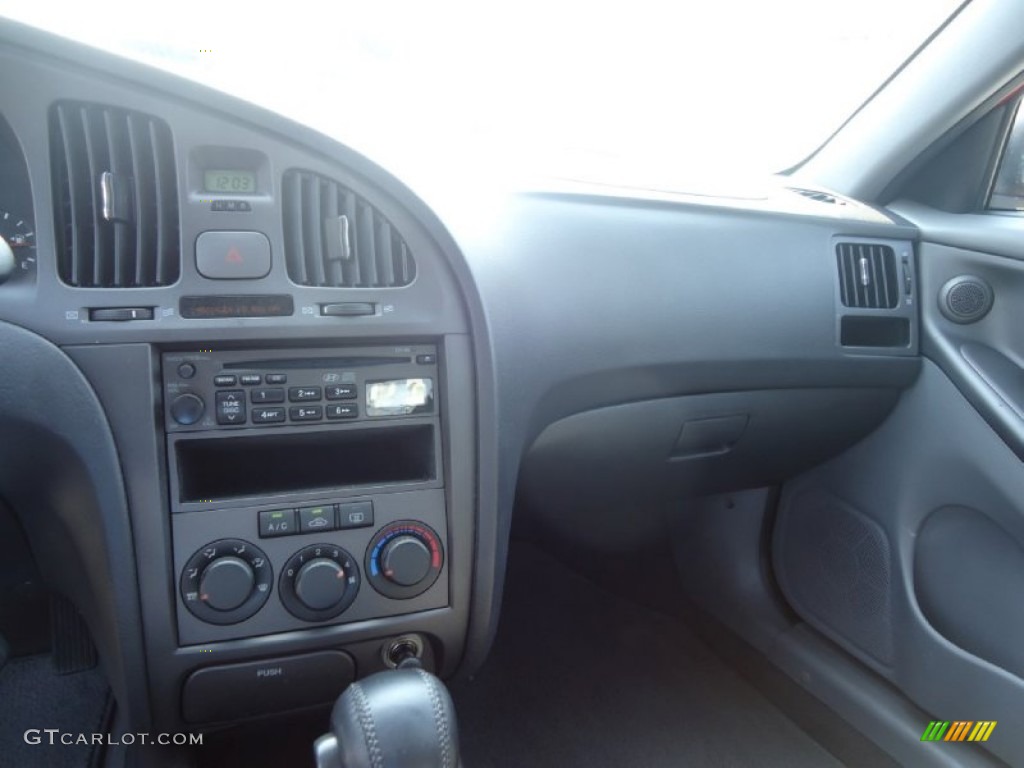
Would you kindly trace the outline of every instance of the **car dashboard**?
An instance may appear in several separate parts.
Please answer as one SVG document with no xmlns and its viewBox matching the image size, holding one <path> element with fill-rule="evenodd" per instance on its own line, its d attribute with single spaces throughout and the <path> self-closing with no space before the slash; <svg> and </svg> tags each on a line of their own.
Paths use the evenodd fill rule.
<svg viewBox="0 0 1024 768">
<path fill-rule="evenodd" d="M 426 203 L 371 161 L 324 136 L 244 102 L 15 25 L 1 28 L 0 230 L 12 253 L 0 292 L 0 343 L 6 371 L 0 385 L 0 491 L 25 528 L 46 579 L 74 602 L 88 624 L 116 697 L 135 728 L 200 729 L 330 702 L 348 681 L 394 664 L 395 654 L 414 652 L 443 677 L 468 673 L 483 661 L 496 626 L 513 505 L 528 502 L 563 536 L 602 545 L 654 536 L 657 508 L 670 498 L 778 483 L 855 443 L 883 420 L 919 371 L 914 227 L 870 207 L 823 192 L 774 186 L 756 199 L 732 199 L 559 183 L 508 193 L 496 210 L 473 219 L 460 206 L 478 191 Z"/>
</svg>

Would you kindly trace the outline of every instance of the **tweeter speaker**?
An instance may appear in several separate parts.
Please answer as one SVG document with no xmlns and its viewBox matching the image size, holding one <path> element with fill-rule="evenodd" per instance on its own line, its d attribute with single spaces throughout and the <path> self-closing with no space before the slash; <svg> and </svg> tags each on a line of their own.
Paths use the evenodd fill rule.
<svg viewBox="0 0 1024 768">
<path fill-rule="evenodd" d="M 991 286 L 984 280 L 976 276 L 962 275 L 949 280 L 942 288 L 939 297 L 939 308 L 943 315 L 950 321 L 961 324 L 973 323 L 983 318 L 992 308 L 994 296 Z"/>
<path fill-rule="evenodd" d="M 826 492 L 816 489 L 803 492 L 785 502 L 780 512 L 775 533 L 775 562 L 777 579 L 785 595 L 796 612 L 809 623 L 867 661 L 889 667 L 893 660 L 892 599 L 890 547 L 886 533 L 877 523 L 855 508 Z"/>
</svg>

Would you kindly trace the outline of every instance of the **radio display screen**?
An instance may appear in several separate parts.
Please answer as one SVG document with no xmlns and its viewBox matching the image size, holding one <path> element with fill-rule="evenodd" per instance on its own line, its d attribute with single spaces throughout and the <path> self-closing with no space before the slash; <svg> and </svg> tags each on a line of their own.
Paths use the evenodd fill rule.
<svg viewBox="0 0 1024 768">
<path fill-rule="evenodd" d="M 433 380 L 426 378 L 410 378 L 384 381 L 368 382 L 366 394 L 366 412 L 368 416 L 392 416 L 417 414 L 431 412 L 433 404 Z"/>
</svg>

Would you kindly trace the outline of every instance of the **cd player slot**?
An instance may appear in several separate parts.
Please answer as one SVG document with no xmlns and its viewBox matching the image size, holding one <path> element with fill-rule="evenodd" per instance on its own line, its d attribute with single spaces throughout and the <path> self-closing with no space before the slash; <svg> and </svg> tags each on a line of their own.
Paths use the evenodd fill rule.
<svg viewBox="0 0 1024 768">
<path fill-rule="evenodd" d="M 201 502 L 258 496 L 269 496 L 316 490 L 426 482 L 437 478 L 434 425 L 418 424 L 369 428 L 251 436 L 209 437 L 178 439 L 174 445 L 181 503 Z"/>
<path fill-rule="evenodd" d="M 385 365 L 407 364 L 411 362 L 411 356 L 346 356 L 344 357 L 324 357 L 277 359 L 243 360 L 225 363 L 223 367 L 227 369 L 276 369 L 283 370 L 306 369 L 314 370 L 363 367 Z"/>
</svg>

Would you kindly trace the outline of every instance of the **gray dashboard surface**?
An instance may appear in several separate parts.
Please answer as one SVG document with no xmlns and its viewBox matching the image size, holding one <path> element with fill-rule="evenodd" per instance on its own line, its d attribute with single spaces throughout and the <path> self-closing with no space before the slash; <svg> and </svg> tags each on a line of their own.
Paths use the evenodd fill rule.
<svg viewBox="0 0 1024 768">
<path fill-rule="evenodd" d="M 299 153 L 373 183 L 421 233 L 424 241 L 433 240 L 452 272 L 445 289 L 461 293 L 475 358 L 479 507 L 470 636 L 463 668 L 470 671 L 484 659 L 497 619 L 509 529 L 521 457 L 547 425 L 572 414 L 608 405 L 690 394 L 821 387 L 902 388 L 912 382 L 920 367 L 918 358 L 852 353 L 837 346 L 834 238 L 838 235 L 912 240 L 917 234 L 911 227 L 833 215 L 803 216 L 656 200 L 623 200 L 600 194 L 529 192 L 503 198 L 492 220 L 467 223 L 466 214 L 451 207 L 470 206 L 480 190 L 465 186 L 453 200 L 428 200 L 440 218 L 405 187 L 361 156 L 306 128 L 229 97 L 17 27 L 0 26 L 0 43 L 14 60 L 31 61 L 57 79 L 69 61 L 87 65 L 84 85 L 105 94 L 118 87 L 145 107 L 205 111 L 230 119 L 241 130 L 292 157 Z M 338 335 L 330 326 L 315 330 L 299 319 L 295 324 L 212 324 L 201 329 L 212 337 L 267 340 Z M 352 332 L 359 337 L 467 331 L 450 312 L 439 327 L 401 319 Z M 196 332 L 171 327 L 150 337 L 135 327 L 115 330 L 110 342 L 196 341 Z M 33 139 L 29 160 L 39 178 L 47 179 L 46 143 Z M 45 189 L 35 192 L 37 216 L 45 220 L 49 196 Z M 0 88 L 0 109 L 9 110 L 17 90 Z M 24 46 L 53 51 L 68 60 L 59 65 Z M 99 340 L 57 332 L 64 342 Z"/>
<path fill-rule="evenodd" d="M 822 217 L 779 215 L 711 205 L 675 204 L 659 200 L 619 200 L 608 196 L 526 192 L 492 205 L 487 226 L 459 214 L 457 203 L 437 202 L 434 206 L 449 224 L 469 263 L 488 318 L 497 384 L 501 524 L 509 525 L 521 457 L 545 427 L 569 415 L 609 405 L 692 394 L 812 387 L 905 387 L 919 370 L 919 359 L 850 354 L 836 344 L 834 286 L 836 264 L 831 242 L 835 235 L 914 239 L 915 231 L 908 227 Z"/>
</svg>

